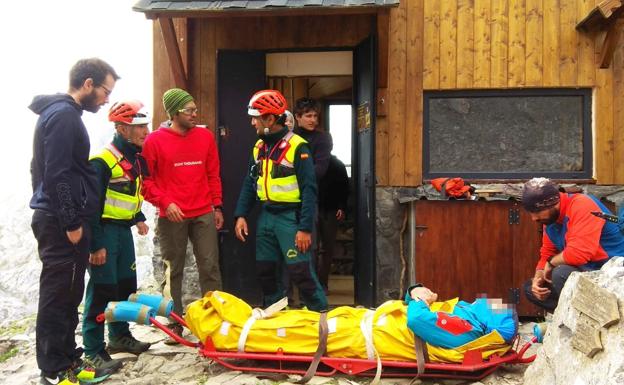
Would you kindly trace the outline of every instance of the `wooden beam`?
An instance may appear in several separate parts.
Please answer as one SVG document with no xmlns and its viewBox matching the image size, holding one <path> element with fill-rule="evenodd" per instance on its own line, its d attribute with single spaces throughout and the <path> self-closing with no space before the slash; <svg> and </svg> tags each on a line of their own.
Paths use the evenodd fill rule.
<svg viewBox="0 0 624 385">
<path fill-rule="evenodd" d="M 622 8 L 622 0 L 604 0 L 593 9 L 576 25 L 576 29 L 588 32 L 603 28 L 607 25 L 610 18 Z"/>
<path fill-rule="evenodd" d="M 174 26 L 172 18 L 159 17 L 158 21 L 160 25 L 166 50 L 169 58 L 170 66 L 174 79 L 175 85 L 186 90 L 188 87 L 188 83 L 186 74 Z"/>
<path fill-rule="evenodd" d="M 600 52 L 600 68 L 609 68 L 613 57 L 614 52 L 619 40 L 622 21 L 618 19 L 610 25 L 605 36 Z"/>
</svg>

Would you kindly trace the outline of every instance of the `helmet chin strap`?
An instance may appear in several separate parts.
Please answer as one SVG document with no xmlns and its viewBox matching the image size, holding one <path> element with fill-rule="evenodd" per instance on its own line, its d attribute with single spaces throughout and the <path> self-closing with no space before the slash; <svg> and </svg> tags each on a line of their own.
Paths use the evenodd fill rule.
<svg viewBox="0 0 624 385">
<path fill-rule="evenodd" d="M 268 135 L 270 132 L 270 128 L 266 127 L 264 127 L 263 131 L 264 135 Z"/>
</svg>

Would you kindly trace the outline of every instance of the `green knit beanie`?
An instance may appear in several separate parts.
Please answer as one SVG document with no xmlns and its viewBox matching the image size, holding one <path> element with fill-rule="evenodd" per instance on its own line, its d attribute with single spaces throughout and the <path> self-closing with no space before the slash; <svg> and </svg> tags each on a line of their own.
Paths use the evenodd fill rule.
<svg viewBox="0 0 624 385">
<path fill-rule="evenodd" d="M 186 91 L 182 89 L 178 88 L 170 89 L 163 94 L 163 105 L 165 110 L 170 118 L 171 118 L 181 109 L 188 103 L 195 99 Z"/>
</svg>

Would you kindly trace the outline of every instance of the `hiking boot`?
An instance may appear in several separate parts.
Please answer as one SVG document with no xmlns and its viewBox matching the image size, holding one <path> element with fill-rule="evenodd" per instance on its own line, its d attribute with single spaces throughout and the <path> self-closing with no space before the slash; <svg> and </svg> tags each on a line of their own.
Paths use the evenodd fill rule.
<svg viewBox="0 0 624 385">
<path fill-rule="evenodd" d="M 134 354 L 139 354 L 146 351 L 150 348 L 151 344 L 149 343 L 139 341 L 130 334 L 117 337 L 110 337 L 107 347 L 108 352 L 111 353 L 126 352 Z"/>
<path fill-rule="evenodd" d="M 53 375 L 47 374 L 41 374 L 39 385 L 80 385 L 85 383 L 78 380 L 75 374 L 72 369 L 68 369 L 65 371 L 59 372 Z"/>
<path fill-rule="evenodd" d="M 99 368 L 95 367 L 87 361 L 79 360 L 75 363 L 73 371 L 77 378 L 83 383 L 97 383 L 103 381 L 112 375 L 116 370 L 111 369 Z"/>
<path fill-rule="evenodd" d="M 86 357 L 85 360 L 86 363 L 93 368 L 101 370 L 106 370 L 111 374 L 116 372 L 122 367 L 123 363 L 121 360 L 112 359 L 106 350 L 101 351 L 93 356 Z"/>
<path fill-rule="evenodd" d="M 170 329 L 170 331 L 179 336 L 182 337 L 183 332 L 183 328 L 181 324 L 177 323 L 173 323 L 166 326 Z M 179 342 L 171 337 L 168 338 L 168 339 L 164 341 L 165 344 L 170 345 L 175 345 L 179 344 Z"/>
</svg>

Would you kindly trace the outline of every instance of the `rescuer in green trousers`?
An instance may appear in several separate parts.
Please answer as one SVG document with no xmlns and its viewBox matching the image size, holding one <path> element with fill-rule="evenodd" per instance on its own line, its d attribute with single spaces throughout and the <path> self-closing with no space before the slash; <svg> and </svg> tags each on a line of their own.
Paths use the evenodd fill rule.
<svg viewBox="0 0 624 385">
<path fill-rule="evenodd" d="M 108 347 L 104 340 L 104 323 L 97 322 L 96 317 L 104 311 L 108 302 L 127 300 L 128 296 L 136 291 L 137 285 L 135 252 L 131 227 L 136 225 L 140 235 L 146 235 L 149 229 L 145 222 L 145 217 L 141 211 L 143 199 L 141 192 L 142 180 L 147 171 L 144 160 L 139 154 L 148 133 L 149 116 L 141 111 L 143 104 L 137 101 L 127 101 L 113 104 L 109 112 L 109 120 L 115 124 L 116 132 L 112 142 L 107 145 L 102 151 L 91 159 L 91 163 L 96 171 L 100 193 L 100 208 L 99 215 L 91 221 L 93 234 L 90 249 L 89 280 L 86 291 L 83 325 L 83 340 L 86 358 L 97 368 L 120 369 L 122 361 L 111 359 L 109 353 L 122 351 L 138 354 L 149 349 L 150 344 L 138 341 L 132 336 L 127 322 L 108 323 L 109 339 Z"/>
<path fill-rule="evenodd" d="M 309 147 L 304 139 L 290 131 L 285 125 L 287 104 L 283 95 L 277 90 L 263 90 L 254 94 L 249 103 L 248 110 L 253 125 L 259 137 L 254 147 L 249 167 L 234 214 L 236 218 L 235 233 L 238 239 L 244 242 L 248 234 L 248 226 L 245 218 L 259 199 L 262 203 L 262 209 L 258 221 L 256 241 L 256 270 L 262 287 L 264 306 L 268 306 L 284 297 L 285 293 L 282 283 L 281 272 L 284 266 L 288 271 L 292 281 L 299 289 L 300 295 L 308 310 L 321 311 L 327 309 L 327 300 L 314 270 L 311 265 L 311 236 L 316 205 L 317 189 L 313 163 Z"/>
</svg>

